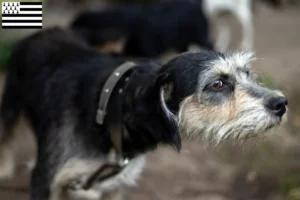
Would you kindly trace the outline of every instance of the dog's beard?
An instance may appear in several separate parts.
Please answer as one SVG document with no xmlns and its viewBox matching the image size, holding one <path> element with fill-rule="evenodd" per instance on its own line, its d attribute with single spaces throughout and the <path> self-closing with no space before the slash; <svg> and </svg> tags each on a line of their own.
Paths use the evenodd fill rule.
<svg viewBox="0 0 300 200">
<path fill-rule="evenodd" d="M 255 100 L 250 102 L 246 102 L 238 108 L 238 107 L 230 105 L 221 107 L 217 109 L 207 109 L 205 106 L 195 102 L 192 97 L 188 97 L 181 105 L 179 113 L 179 123 L 181 134 L 183 139 L 188 140 L 202 139 L 210 141 L 217 144 L 225 140 L 232 139 L 238 141 L 243 141 L 250 138 L 257 137 L 264 137 L 275 127 L 282 124 L 287 121 L 287 113 L 281 118 L 269 113 L 260 100 Z"/>
</svg>

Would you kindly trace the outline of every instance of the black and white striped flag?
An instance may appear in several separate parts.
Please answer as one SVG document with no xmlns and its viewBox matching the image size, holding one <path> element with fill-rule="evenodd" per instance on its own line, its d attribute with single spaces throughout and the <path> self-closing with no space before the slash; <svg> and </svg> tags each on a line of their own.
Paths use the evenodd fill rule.
<svg viewBox="0 0 300 200">
<path fill-rule="evenodd" d="M 8 28 L 6 29 L 13 28 L 42 28 L 42 2 L 2 2 L 2 28 Z"/>
</svg>

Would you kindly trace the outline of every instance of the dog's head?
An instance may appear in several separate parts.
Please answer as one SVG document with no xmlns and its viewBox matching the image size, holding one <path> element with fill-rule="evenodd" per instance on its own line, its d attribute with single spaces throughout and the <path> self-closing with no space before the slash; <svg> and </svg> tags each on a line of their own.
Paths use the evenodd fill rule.
<svg viewBox="0 0 300 200">
<path fill-rule="evenodd" d="M 167 64 L 160 72 L 160 77 L 157 84 L 161 85 L 161 102 L 165 112 L 169 115 L 176 115 L 181 135 L 188 138 L 202 137 L 218 142 L 231 138 L 241 140 L 260 135 L 282 123 L 287 120 L 287 100 L 280 91 L 268 89 L 259 83 L 257 76 L 251 69 L 250 63 L 254 58 L 252 53 L 242 53 L 224 54 L 212 52 L 204 52 L 202 53 L 185 53 L 179 56 Z"/>
</svg>

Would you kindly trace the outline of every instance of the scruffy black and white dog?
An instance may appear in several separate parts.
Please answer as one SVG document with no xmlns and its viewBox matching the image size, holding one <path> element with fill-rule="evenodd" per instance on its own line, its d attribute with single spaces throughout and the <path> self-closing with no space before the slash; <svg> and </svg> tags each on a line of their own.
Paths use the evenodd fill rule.
<svg viewBox="0 0 300 200">
<path fill-rule="evenodd" d="M 251 70 L 250 61 L 254 59 L 252 53 L 241 53 L 225 54 L 213 52 L 191 53 L 183 53 L 162 67 L 149 62 L 137 63 L 138 66 L 133 68 L 121 77 L 113 92 L 108 104 L 106 116 L 102 125 L 97 124 L 95 118 L 97 114 L 99 97 L 104 84 L 115 69 L 122 64 L 123 60 L 99 54 L 91 50 L 66 31 L 56 28 L 40 31 L 18 43 L 11 56 L 1 107 L 1 152 L 7 152 L 1 158 L 0 164 L 2 172 L 12 173 L 13 165 L 13 151 L 14 137 L 18 134 L 14 130 L 19 120 L 25 118 L 35 134 L 38 150 L 37 160 L 31 176 L 31 200 L 90 199 L 114 198 L 124 187 L 134 185 L 144 165 L 144 153 L 153 150 L 159 145 L 168 145 L 179 151 L 181 147 L 181 140 L 185 138 L 206 138 L 217 143 L 230 138 L 239 140 L 262 135 L 267 131 L 283 123 L 286 119 L 287 101 L 281 92 L 263 87 L 257 82 L 256 75 Z M 112 152 L 113 142 L 110 136 L 111 125 L 117 116 L 122 116 L 121 122 L 127 131 L 122 135 L 122 152 L 130 158 L 125 168 L 115 175 L 100 182 L 94 181 L 87 190 L 83 186 L 89 176 L 114 157 Z M 121 102 L 121 113 L 115 106 Z"/>
</svg>

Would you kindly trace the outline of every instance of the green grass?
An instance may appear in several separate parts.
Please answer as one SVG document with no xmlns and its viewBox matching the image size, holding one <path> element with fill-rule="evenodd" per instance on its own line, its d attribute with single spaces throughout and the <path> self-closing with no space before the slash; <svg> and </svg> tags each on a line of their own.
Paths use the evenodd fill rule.
<svg viewBox="0 0 300 200">
<path fill-rule="evenodd" d="M 287 194 L 289 199 L 292 200 L 300 200 L 300 174 L 295 173 L 291 173 L 289 174 L 288 174 L 280 180 L 280 192 L 284 194 Z"/>
<path fill-rule="evenodd" d="M 265 86 L 272 89 L 276 89 L 276 86 L 273 80 L 272 81 L 272 77 L 265 75 L 261 75 L 260 74 L 259 79 L 262 83 L 264 83 Z"/>
<path fill-rule="evenodd" d="M 15 42 L 10 42 L 8 43 L 4 43 L 0 44 L 0 70 L 4 69 L 6 65 L 8 59 L 10 55 Z"/>
</svg>

